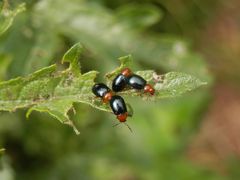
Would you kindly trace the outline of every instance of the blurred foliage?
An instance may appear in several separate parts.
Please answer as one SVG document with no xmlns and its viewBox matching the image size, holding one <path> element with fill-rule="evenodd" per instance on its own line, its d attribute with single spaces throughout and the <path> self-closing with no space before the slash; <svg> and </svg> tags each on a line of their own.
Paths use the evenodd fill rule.
<svg viewBox="0 0 240 180">
<path fill-rule="evenodd" d="M 111 114 L 99 111 L 83 104 L 75 104 L 76 114 L 70 113 L 69 115 L 82 132 L 81 136 L 76 136 L 71 129 L 62 125 L 49 116 L 34 111 L 27 122 L 25 115 L 26 111 L 18 110 L 13 113 L 2 112 L 0 116 L 0 146 L 6 149 L 3 157 L 10 160 L 3 159 L 1 163 L 10 174 L 10 179 L 64 179 L 220 179 L 229 179 L 204 167 L 195 165 L 186 158 L 186 152 L 211 97 L 208 87 L 173 100 L 163 100 L 159 102 L 144 102 L 140 99 L 126 98 L 129 103 L 134 105 L 135 115 L 128 121 L 135 133 L 131 134 L 125 126 L 111 127 L 111 121 L 116 121 Z M 0 79 L 4 80 L 28 74 L 54 63 L 59 63 L 62 55 L 71 45 L 77 42 L 82 42 L 87 50 L 83 55 L 82 68 L 83 73 L 93 69 L 103 73 L 100 76 L 119 66 L 117 58 L 127 54 L 132 54 L 135 59 L 132 66 L 134 71 L 144 69 L 154 69 L 160 74 L 171 71 L 178 71 L 187 73 L 208 82 L 210 86 L 214 77 L 209 73 L 207 65 L 203 58 L 191 49 L 192 43 L 188 39 L 198 35 L 197 30 L 205 19 L 213 14 L 217 1 L 210 2 L 197 0 L 193 1 L 179 2 L 156 0 L 131 1 L 135 4 L 125 0 L 121 1 L 99 0 L 73 0 L 69 1 L 59 0 L 31 0 L 26 2 L 26 10 L 16 16 L 13 25 L 0 38 Z M 13 0 L 8 2 L 12 10 L 18 7 L 22 0 Z M 233 173 L 232 179 L 238 179 L 238 173 Z M 64 65 L 59 65 L 59 70 L 65 69 Z"/>
<path fill-rule="evenodd" d="M 15 16 L 19 13 L 23 11 L 24 9 L 25 11 L 25 4 L 23 3 L 21 4 L 14 10 L 13 11 L 9 9 L 8 1 L 6 0 L 2 1 L 4 2 L 0 2 L 0 35 L 1 35 L 11 26 Z"/>
</svg>

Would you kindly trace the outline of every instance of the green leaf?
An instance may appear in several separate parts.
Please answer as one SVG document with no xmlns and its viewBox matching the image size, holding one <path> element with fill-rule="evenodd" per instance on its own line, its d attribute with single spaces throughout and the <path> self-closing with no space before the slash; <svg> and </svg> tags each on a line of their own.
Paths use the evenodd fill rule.
<svg viewBox="0 0 240 180">
<path fill-rule="evenodd" d="M 92 92 L 92 87 L 97 74 L 97 71 L 91 71 L 84 74 L 80 74 L 79 62 L 78 60 L 83 50 L 83 46 L 79 43 L 68 50 L 64 56 L 62 62 L 69 62 L 69 68 L 62 71 L 56 71 L 56 65 L 52 65 L 35 72 L 25 77 L 19 77 L 8 81 L 0 82 L 0 110 L 9 111 L 14 111 L 19 108 L 28 108 L 27 117 L 31 114 L 32 111 L 47 112 L 61 122 L 72 126 L 77 134 L 79 133 L 69 118 L 68 113 L 73 107 L 73 103 L 76 102 L 88 104 L 95 108 L 105 111 L 111 112 L 108 104 L 102 103 L 101 99 L 95 97 Z M 156 90 L 156 94 L 152 98 L 158 98 L 175 97 L 194 89 L 204 84 L 203 82 L 196 78 L 187 74 L 174 72 L 158 76 L 152 69 L 147 71 L 138 71 L 135 73 L 140 75 L 153 85 Z M 123 68 L 127 67 L 131 68 L 132 57 L 129 55 L 118 59 L 121 61 L 121 66 L 112 72 L 107 74 L 106 77 L 109 85 L 112 80 Z M 141 91 L 129 90 L 119 94 L 135 96 L 148 96 L 147 94 L 143 95 Z"/>
<path fill-rule="evenodd" d="M 26 77 L 21 77 L 0 83 L 0 110 L 9 111 L 13 111 L 19 108 L 29 108 L 27 115 L 28 117 L 33 110 L 44 112 L 47 112 L 56 118 L 61 122 L 66 124 L 73 125 L 67 114 L 72 107 L 73 102 L 80 102 L 85 103 L 102 110 L 109 111 L 109 106 L 102 104 L 100 100 L 95 100 L 95 98 L 91 91 L 97 72 L 95 71 L 91 71 L 87 73 L 81 75 L 80 73 L 75 76 L 75 74 L 79 69 L 76 65 L 76 58 L 79 57 L 83 47 L 78 44 L 74 46 L 64 55 L 63 62 L 70 62 L 70 68 L 64 71 L 56 72 L 56 64 L 42 69 Z"/>
<path fill-rule="evenodd" d="M 25 10 L 25 3 L 20 4 L 18 7 L 13 10 L 10 10 L 8 6 L 8 1 L 6 0 L 4 0 L 2 6 L 2 8 L 0 10 L 0 35 L 1 35 L 11 26 L 14 19 L 17 14 Z"/>
<path fill-rule="evenodd" d="M 171 98 L 179 96 L 187 92 L 195 89 L 203 85 L 206 85 L 206 82 L 204 82 L 197 78 L 191 75 L 179 72 L 170 72 L 166 74 L 162 75 L 157 75 L 155 72 L 151 71 L 139 71 L 135 74 L 139 74 L 150 82 L 154 82 L 154 87 L 156 91 L 155 96 L 155 98 Z"/>
</svg>

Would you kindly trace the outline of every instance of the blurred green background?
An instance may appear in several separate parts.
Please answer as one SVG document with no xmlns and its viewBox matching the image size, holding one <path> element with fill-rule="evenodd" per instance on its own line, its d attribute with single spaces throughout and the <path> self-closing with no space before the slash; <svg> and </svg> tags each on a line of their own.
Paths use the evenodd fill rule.
<svg viewBox="0 0 240 180">
<path fill-rule="evenodd" d="M 0 172 L 0 180 L 27 179 L 43 180 L 108 179 L 131 180 L 145 179 L 149 180 L 202 179 L 220 180 L 240 178 L 239 168 L 240 144 L 240 98 L 239 94 L 240 64 L 240 2 L 236 0 L 225 1 L 221 0 L 175 0 L 171 1 L 157 0 L 73 0 L 69 1 L 61 0 L 9 0 L 10 8 L 16 7 L 19 3 L 26 2 L 26 11 L 18 15 L 10 29 L 0 38 L 0 80 L 6 80 L 19 76 L 23 76 L 54 63 L 59 64 L 62 56 L 67 49 L 77 42 L 81 42 L 86 49 L 81 61 L 83 72 L 94 70 L 100 71 L 99 80 L 103 77 L 105 73 L 111 71 L 119 65 L 117 58 L 132 53 L 134 60 L 133 70 L 155 69 L 159 74 L 171 71 L 180 71 L 192 74 L 208 82 L 207 86 L 175 99 L 162 100 L 158 102 L 144 102 L 139 98 L 125 98 L 134 108 L 134 116 L 128 120 L 134 132 L 130 133 L 126 126 L 111 127 L 117 121 L 111 114 L 99 111 L 83 104 L 75 104 L 77 114 L 72 117 L 80 130 L 82 135 L 76 136 L 70 127 L 62 125 L 55 119 L 44 113 L 34 112 L 28 121 L 25 116 L 26 110 L 18 110 L 14 113 L 0 112 L 0 147 L 6 149 L 1 157 Z"/>
</svg>

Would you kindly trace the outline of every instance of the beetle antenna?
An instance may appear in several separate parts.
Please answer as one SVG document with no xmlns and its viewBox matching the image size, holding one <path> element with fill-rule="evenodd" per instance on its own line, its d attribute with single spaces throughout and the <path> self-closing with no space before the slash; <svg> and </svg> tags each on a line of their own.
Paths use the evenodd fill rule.
<svg viewBox="0 0 240 180">
<path fill-rule="evenodd" d="M 132 134 L 133 132 L 133 131 L 131 127 L 125 122 L 124 121 L 124 125 L 129 129 Z M 115 127 L 123 123 L 121 122 L 117 123 L 112 126 Z"/>
<path fill-rule="evenodd" d="M 120 124 L 122 123 L 117 123 L 115 124 L 111 127 L 115 127 L 119 125 Z"/>
<path fill-rule="evenodd" d="M 127 126 L 131 133 L 133 133 L 133 131 L 129 125 L 125 122 L 124 125 Z"/>
</svg>

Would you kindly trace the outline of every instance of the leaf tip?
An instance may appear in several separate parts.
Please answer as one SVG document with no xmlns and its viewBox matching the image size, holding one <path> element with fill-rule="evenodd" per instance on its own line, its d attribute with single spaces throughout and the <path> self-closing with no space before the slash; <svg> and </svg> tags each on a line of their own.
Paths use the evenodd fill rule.
<svg viewBox="0 0 240 180">
<path fill-rule="evenodd" d="M 79 60 L 80 57 L 84 49 L 82 44 L 81 43 L 77 43 L 71 47 L 64 55 L 62 59 L 62 65 L 65 61 L 66 62 L 70 63 L 68 70 L 72 72 L 77 76 L 81 74 L 81 66 Z"/>
<path fill-rule="evenodd" d="M 132 62 L 133 58 L 131 54 L 124 56 L 118 58 L 121 63 L 121 66 L 126 66 L 130 64 Z"/>
<path fill-rule="evenodd" d="M 31 114 L 33 110 L 32 108 L 29 108 L 25 116 L 26 116 L 26 117 L 28 121 L 29 117 Z"/>
<path fill-rule="evenodd" d="M 115 75 L 120 72 L 123 68 L 131 66 L 133 59 L 131 54 L 124 56 L 118 58 L 118 60 L 119 60 L 121 64 L 119 65 L 121 66 L 117 68 L 111 72 L 106 74 L 105 77 L 105 78 L 110 79 Z"/>
<path fill-rule="evenodd" d="M 71 120 L 68 120 L 64 122 L 63 123 L 72 127 L 74 132 L 75 132 L 76 135 L 80 135 L 80 132 Z"/>
<path fill-rule="evenodd" d="M 62 65 L 65 62 L 69 62 L 71 63 L 77 60 L 81 54 L 83 50 L 83 46 L 80 42 L 75 44 L 64 54 L 64 55 L 62 59 Z"/>
</svg>

